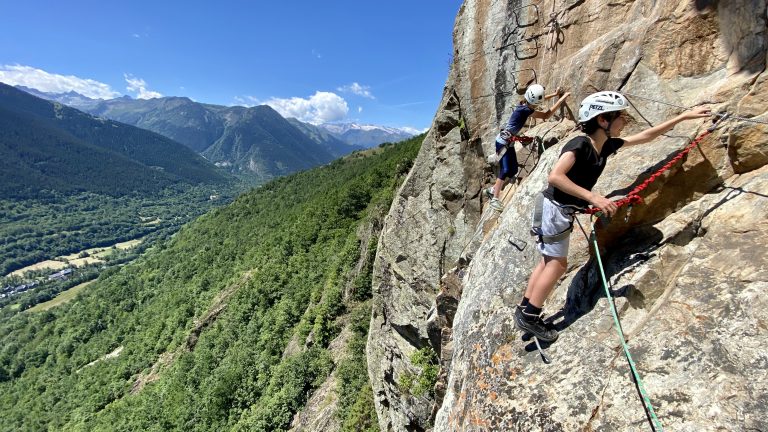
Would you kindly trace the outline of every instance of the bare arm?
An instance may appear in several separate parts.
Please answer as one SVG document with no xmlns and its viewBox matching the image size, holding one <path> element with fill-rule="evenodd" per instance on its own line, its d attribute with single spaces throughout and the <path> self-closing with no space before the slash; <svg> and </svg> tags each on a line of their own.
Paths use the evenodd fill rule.
<svg viewBox="0 0 768 432">
<path fill-rule="evenodd" d="M 567 174 L 576 162 L 576 157 L 573 152 L 569 151 L 561 155 L 548 177 L 548 183 L 568 194 L 584 200 L 596 207 L 604 211 L 608 216 L 612 216 L 616 211 L 618 207 L 610 200 L 598 194 L 592 192 L 576 184 L 567 177 Z"/>
<path fill-rule="evenodd" d="M 658 125 L 623 139 L 626 146 L 641 144 L 649 142 L 666 132 L 672 129 L 677 124 L 685 120 L 708 117 L 711 115 L 709 108 L 703 107 L 699 107 L 683 113 Z"/>
<path fill-rule="evenodd" d="M 546 119 L 553 115 L 557 110 L 565 101 L 570 94 L 570 92 L 565 92 L 560 98 L 553 106 L 546 111 L 536 111 L 531 115 L 533 118 Z"/>
<path fill-rule="evenodd" d="M 558 87 L 553 93 L 544 96 L 545 99 L 549 99 L 553 98 L 557 96 L 560 96 L 564 94 L 564 90 L 560 87 Z"/>
</svg>

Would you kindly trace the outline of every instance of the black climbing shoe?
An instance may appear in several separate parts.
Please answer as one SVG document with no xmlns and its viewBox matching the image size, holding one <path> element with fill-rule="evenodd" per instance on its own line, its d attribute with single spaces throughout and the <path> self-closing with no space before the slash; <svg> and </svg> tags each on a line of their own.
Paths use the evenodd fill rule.
<svg viewBox="0 0 768 432">
<path fill-rule="evenodd" d="M 517 307 L 514 314 L 515 324 L 517 328 L 525 332 L 531 333 L 541 341 L 551 343 L 557 340 L 558 336 L 558 332 L 553 328 L 545 323 L 540 316 L 527 314 L 519 307 Z"/>
</svg>

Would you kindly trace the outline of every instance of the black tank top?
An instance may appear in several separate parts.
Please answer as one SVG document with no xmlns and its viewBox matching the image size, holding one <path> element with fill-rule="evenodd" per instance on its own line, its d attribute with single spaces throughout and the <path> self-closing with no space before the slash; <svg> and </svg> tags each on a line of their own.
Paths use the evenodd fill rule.
<svg viewBox="0 0 768 432">
<path fill-rule="evenodd" d="M 585 136 L 580 136 L 570 140 L 562 149 L 561 155 L 569 151 L 575 153 L 576 161 L 566 175 L 572 182 L 581 187 L 591 191 L 605 167 L 607 158 L 623 146 L 625 140 L 618 138 L 610 138 L 604 144 L 599 155 L 592 145 L 589 138 Z M 547 197 L 562 204 L 582 206 L 589 205 L 586 201 L 568 194 L 550 184 L 543 194 Z"/>
</svg>

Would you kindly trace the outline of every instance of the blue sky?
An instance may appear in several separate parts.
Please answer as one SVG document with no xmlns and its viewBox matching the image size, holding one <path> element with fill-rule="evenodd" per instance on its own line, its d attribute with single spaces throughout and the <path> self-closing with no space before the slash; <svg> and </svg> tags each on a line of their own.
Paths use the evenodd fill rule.
<svg viewBox="0 0 768 432">
<path fill-rule="evenodd" d="M 316 123 L 324 121 L 352 121 L 398 127 L 428 128 L 436 110 L 448 72 L 452 49 L 452 29 L 461 0 L 317 1 L 133 1 L 129 2 L 95 1 L 28 1 L 3 2 L 3 24 L 0 28 L 0 81 L 12 84 L 29 84 L 45 91 L 74 90 L 101 98 L 126 94 L 133 97 L 186 96 L 200 102 L 227 105 L 251 105 L 268 103 L 282 113 Z"/>
</svg>

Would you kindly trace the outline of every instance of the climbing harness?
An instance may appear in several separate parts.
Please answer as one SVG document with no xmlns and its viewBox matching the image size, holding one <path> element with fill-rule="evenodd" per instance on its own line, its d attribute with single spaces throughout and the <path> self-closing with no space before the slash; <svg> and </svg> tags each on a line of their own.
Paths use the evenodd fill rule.
<svg viewBox="0 0 768 432">
<path fill-rule="evenodd" d="M 514 135 L 505 129 L 500 132 L 502 139 L 506 140 L 507 146 L 511 145 L 515 142 L 521 142 L 523 145 L 527 145 L 534 140 L 535 137 Z"/>
<path fill-rule="evenodd" d="M 510 147 L 514 147 L 514 142 L 520 142 L 524 146 L 526 146 L 534 140 L 534 137 L 512 135 L 509 131 L 503 130 L 500 133 L 501 138 L 507 143 L 504 146 L 499 152 L 498 154 L 493 154 L 489 155 L 488 160 L 489 164 L 494 164 L 500 161 Z"/>
<path fill-rule="evenodd" d="M 544 235 L 541 228 L 542 224 L 543 204 L 545 197 L 543 192 L 539 192 L 534 199 L 534 210 L 532 214 L 532 220 L 530 234 L 538 238 L 537 242 L 547 244 L 556 243 L 565 239 L 569 236 L 573 229 L 573 221 L 572 219 L 569 227 L 559 233 L 552 235 Z"/>
<path fill-rule="evenodd" d="M 710 134 L 724 121 L 730 117 L 727 114 L 722 116 L 709 128 L 702 133 L 668 162 L 651 175 L 644 181 L 633 189 L 623 198 L 612 202 L 618 207 L 628 205 L 627 215 L 625 221 L 629 218 L 633 205 L 640 204 L 644 201 L 639 193 L 646 189 L 646 188 L 666 171 L 672 168 L 673 165 L 679 161 L 701 142 L 704 138 Z M 592 207 L 585 210 L 586 214 L 595 214 L 601 211 L 599 208 Z"/>
</svg>

